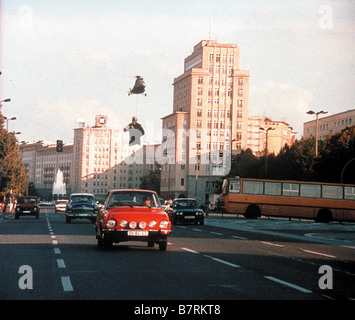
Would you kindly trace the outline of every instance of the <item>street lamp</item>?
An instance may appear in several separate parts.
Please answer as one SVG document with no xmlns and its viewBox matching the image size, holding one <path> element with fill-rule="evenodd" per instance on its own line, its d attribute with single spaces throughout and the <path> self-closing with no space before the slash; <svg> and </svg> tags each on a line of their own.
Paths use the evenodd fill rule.
<svg viewBox="0 0 355 320">
<path fill-rule="evenodd" d="M 312 111 L 314 110 L 310 110 L 306 113 L 312 115 L 316 115 L 316 138 L 315 155 L 317 158 L 318 154 L 318 118 L 319 114 L 325 114 L 329 112 L 325 111 L 322 110 L 318 112 Z"/>
<path fill-rule="evenodd" d="M 4 117 L 4 119 L 6 122 L 6 131 L 8 131 L 8 122 L 11 120 L 15 120 L 18 118 L 14 117 L 10 118 Z"/>
<path fill-rule="evenodd" d="M 268 133 L 270 130 L 274 130 L 276 129 L 271 127 L 264 129 L 266 128 L 260 127 L 260 130 L 265 130 L 266 132 L 266 137 L 265 154 L 265 179 L 267 176 L 267 165 L 268 149 Z"/>
<path fill-rule="evenodd" d="M 9 102 L 12 100 L 9 98 L 5 99 L 0 101 L 0 111 L 1 113 L 2 103 L 5 102 Z"/>
</svg>

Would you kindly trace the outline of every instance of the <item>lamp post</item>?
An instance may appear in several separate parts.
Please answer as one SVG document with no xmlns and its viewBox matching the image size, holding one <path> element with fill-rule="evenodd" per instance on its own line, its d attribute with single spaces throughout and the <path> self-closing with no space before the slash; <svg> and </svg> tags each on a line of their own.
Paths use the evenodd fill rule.
<svg viewBox="0 0 355 320">
<path fill-rule="evenodd" d="M 267 165 L 268 149 L 268 133 L 270 130 L 274 130 L 276 129 L 271 127 L 267 128 L 260 127 L 260 130 L 265 130 L 266 132 L 266 136 L 265 153 L 265 179 L 267 176 Z"/>
<path fill-rule="evenodd" d="M 0 111 L 1 113 L 2 103 L 5 102 L 9 102 L 12 100 L 9 98 L 5 99 L 0 101 Z"/>
<path fill-rule="evenodd" d="M 325 111 L 322 110 L 318 112 L 312 111 L 314 110 L 310 110 L 306 113 L 312 115 L 316 115 L 316 138 L 315 155 L 317 158 L 318 154 L 318 120 L 319 114 L 325 114 L 329 112 Z"/>
<path fill-rule="evenodd" d="M 14 117 L 10 118 L 4 117 L 4 119 L 6 122 L 6 131 L 8 131 L 8 122 L 11 120 L 15 120 L 18 118 Z"/>
</svg>

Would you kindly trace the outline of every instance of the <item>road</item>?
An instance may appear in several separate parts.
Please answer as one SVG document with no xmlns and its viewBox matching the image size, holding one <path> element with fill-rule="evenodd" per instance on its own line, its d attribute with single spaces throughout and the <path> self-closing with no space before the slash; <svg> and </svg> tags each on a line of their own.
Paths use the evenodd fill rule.
<svg viewBox="0 0 355 320">
<path fill-rule="evenodd" d="M 167 251 L 159 251 L 158 247 L 150 248 L 144 243 L 136 242 L 117 244 L 109 252 L 97 248 L 93 224 L 85 220 L 75 220 L 70 224 L 66 224 L 64 214 L 55 214 L 53 208 L 42 209 L 39 220 L 32 217 L 21 217 L 17 221 L 12 216 L 0 220 L 0 300 L 62 300 L 85 299 L 150 300 L 175 300 L 198 301 L 205 303 L 216 303 L 220 300 L 324 300 L 331 299 L 346 300 L 355 298 L 355 224 L 322 224 L 309 221 L 293 221 L 274 219 L 249 220 L 231 216 L 209 215 L 205 220 L 205 225 L 176 225 L 170 237 Z"/>
</svg>

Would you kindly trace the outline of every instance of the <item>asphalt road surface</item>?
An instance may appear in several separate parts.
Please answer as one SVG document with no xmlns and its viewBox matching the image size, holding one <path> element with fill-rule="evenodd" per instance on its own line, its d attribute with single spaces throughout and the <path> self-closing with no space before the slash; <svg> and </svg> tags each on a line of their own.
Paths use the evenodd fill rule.
<svg viewBox="0 0 355 320">
<path fill-rule="evenodd" d="M 210 215 L 205 218 L 205 225 L 175 225 L 168 241 L 167 251 L 159 251 L 157 246 L 152 248 L 141 242 L 116 243 L 110 251 L 103 251 L 97 247 L 93 224 L 87 220 L 75 220 L 66 225 L 64 213 L 55 213 L 51 207 L 42 209 L 39 220 L 32 217 L 21 217 L 16 221 L 12 215 L 0 219 L 0 300 L 52 300 L 95 299 L 134 300 L 140 309 L 135 312 L 151 312 L 160 310 L 145 310 L 140 301 L 199 301 L 200 307 L 193 312 L 207 311 L 201 305 L 213 305 L 207 308 L 211 312 L 218 312 L 218 300 L 349 300 L 355 298 L 355 224 L 335 223 L 324 224 L 307 221 L 272 219 L 249 220 L 232 216 Z"/>
</svg>

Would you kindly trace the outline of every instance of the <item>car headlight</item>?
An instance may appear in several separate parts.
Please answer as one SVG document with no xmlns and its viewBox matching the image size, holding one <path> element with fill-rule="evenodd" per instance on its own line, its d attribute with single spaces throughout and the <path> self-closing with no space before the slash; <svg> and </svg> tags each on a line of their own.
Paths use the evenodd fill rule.
<svg viewBox="0 0 355 320">
<path fill-rule="evenodd" d="M 139 227 L 140 229 L 144 229 L 146 226 L 146 222 L 143 221 L 139 223 Z"/>
<path fill-rule="evenodd" d="M 157 222 L 153 220 L 154 221 L 150 221 L 149 223 L 149 227 L 154 228 L 156 226 Z"/>
<path fill-rule="evenodd" d="M 129 223 L 129 227 L 132 229 L 135 229 L 137 225 L 138 224 L 134 221 L 132 221 Z"/>
<path fill-rule="evenodd" d="M 109 219 L 106 223 L 107 228 L 115 228 L 116 224 L 117 226 L 117 221 L 114 219 Z"/>
<path fill-rule="evenodd" d="M 120 223 L 120 226 L 124 228 L 127 226 L 128 222 L 126 220 L 122 220 Z"/>
<path fill-rule="evenodd" d="M 165 220 L 161 220 L 160 224 L 160 228 L 164 229 L 168 228 L 169 224 L 169 221 Z"/>
</svg>

